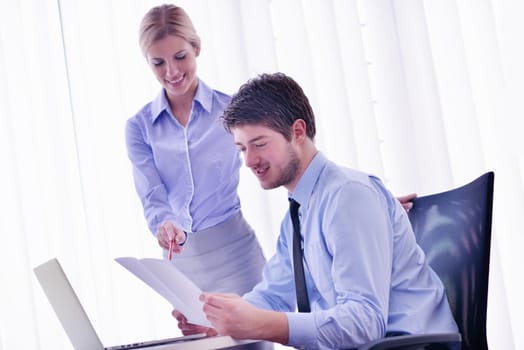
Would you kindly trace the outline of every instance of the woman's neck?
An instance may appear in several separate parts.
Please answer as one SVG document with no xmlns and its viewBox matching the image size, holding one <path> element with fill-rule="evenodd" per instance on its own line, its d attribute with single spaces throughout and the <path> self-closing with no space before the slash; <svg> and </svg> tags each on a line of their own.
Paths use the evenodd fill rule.
<svg viewBox="0 0 524 350">
<path fill-rule="evenodd" d="M 184 94 L 179 96 L 172 96 L 166 95 L 173 115 L 181 125 L 185 127 L 189 120 L 190 115 L 192 108 L 193 100 L 196 93 L 196 85 L 194 88 L 188 91 Z"/>
</svg>

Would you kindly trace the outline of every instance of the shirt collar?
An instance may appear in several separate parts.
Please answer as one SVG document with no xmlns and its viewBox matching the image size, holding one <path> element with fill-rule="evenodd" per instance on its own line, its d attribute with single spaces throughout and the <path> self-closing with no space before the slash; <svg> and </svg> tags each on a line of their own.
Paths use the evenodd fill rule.
<svg viewBox="0 0 524 350">
<path fill-rule="evenodd" d="M 213 98 L 213 90 L 209 86 L 199 79 L 197 89 L 193 101 L 193 105 L 196 101 L 204 110 L 211 113 Z M 157 120 L 160 115 L 165 111 L 171 116 L 171 113 L 169 104 L 164 88 L 152 102 L 151 113 L 152 123 L 153 123 Z"/>
<path fill-rule="evenodd" d="M 296 185 L 295 190 L 293 194 L 289 193 L 288 194 L 289 197 L 294 199 L 303 207 L 307 208 L 309 199 L 318 180 L 322 171 L 327 164 L 328 160 L 319 150 L 313 158 L 303 174 Z"/>
</svg>

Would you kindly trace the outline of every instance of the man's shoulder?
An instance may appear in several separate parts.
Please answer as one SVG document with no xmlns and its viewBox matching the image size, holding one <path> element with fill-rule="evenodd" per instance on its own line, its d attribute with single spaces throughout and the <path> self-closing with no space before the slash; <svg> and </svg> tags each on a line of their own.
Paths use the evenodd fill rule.
<svg viewBox="0 0 524 350">
<path fill-rule="evenodd" d="M 333 196 L 338 197 L 339 195 L 358 196 L 373 196 L 377 193 L 388 193 L 384 185 L 380 179 L 376 176 L 366 172 L 352 168 L 341 166 L 331 162 L 325 166 L 318 179 L 317 185 L 317 189 L 321 189 L 320 193 L 326 198 Z"/>
<path fill-rule="evenodd" d="M 320 177 L 321 180 L 328 183 L 333 183 L 341 185 L 354 183 L 355 184 L 361 184 L 367 186 L 371 185 L 373 175 L 371 175 L 363 171 L 352 168 L 339 165 L 331 161 L 328 161 L 325 167 L 323 172 Z"/>
</svg>

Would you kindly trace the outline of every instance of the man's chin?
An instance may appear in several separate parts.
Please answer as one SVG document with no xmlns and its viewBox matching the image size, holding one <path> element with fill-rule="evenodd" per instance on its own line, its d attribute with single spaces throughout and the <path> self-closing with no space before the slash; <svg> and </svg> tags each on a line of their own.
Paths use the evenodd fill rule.
<svg viewBox="0 0 524 350">
<path fill-rule="evenodd" d="M 265 190 L 268 190 L 273 189 L 279 187 L 278 185 L 273 184 L 264 182 L 260 182 L 261 187 Z"/>
</svg>

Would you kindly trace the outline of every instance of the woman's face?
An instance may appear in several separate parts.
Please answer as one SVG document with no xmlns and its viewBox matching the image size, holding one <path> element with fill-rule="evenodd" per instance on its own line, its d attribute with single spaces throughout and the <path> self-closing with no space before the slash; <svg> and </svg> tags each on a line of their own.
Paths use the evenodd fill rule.
<svg viewBox="0 0 524 350">
<path fill-rule="evenodd" d="M 189 42 L 178 36 L 168 35 L 168 36 L 153 43 L 148 50 L 146 56 L 148 62 L 153 72 L 160 83 L 165 89 L 168 97 L 170 100 L 186 96 L 193 98 L 198 82 L 196 74 L 196 58 L 199 54 L 199 50 L 193 47 Z"/>
</svg>

